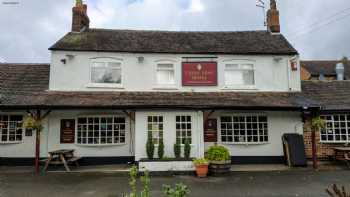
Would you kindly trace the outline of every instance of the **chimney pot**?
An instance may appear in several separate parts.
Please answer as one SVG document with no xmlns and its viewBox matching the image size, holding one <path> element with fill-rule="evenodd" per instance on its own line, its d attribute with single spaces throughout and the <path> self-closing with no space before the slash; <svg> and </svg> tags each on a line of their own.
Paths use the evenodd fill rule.
<svg viewBox="0 0 350 197">
<path fill-rule="evenodd" d="M 267 12 L 267 26 L 269 31 L 273 33 L 280 33 L 280 27 L 279 12 L 277 8 L 277 5 L 276 0 L 270 0 L 270 8 Z"/>
</svg>

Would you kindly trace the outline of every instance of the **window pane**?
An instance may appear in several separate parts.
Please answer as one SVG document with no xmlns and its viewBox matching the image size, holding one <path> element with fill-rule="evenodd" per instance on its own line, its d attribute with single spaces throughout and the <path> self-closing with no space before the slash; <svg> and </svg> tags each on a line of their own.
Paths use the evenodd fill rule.
<svg viewBox="0 0 350 197">
<path fill-rule="evenodd" d="M 91 70 L 91 79 L 93 83 L 113 83 L 120 84 L 121 82 L 121 70 L 120 63 L 94 63 Z"/>
<path fill-rule="evenodd" d="M 161 64 L 157 65 L 157 84 L 165 85 L 168 84 L 174 84 L 175 82 L 174 72 L 174 68 L 172 64 Z"/>
<path fill-rule="evenodd" d="M 18 142 L 22 141 L 23 134 L 22 125 L 23 116 L 19 115 L 10 115 L 12 116 L 6 115 L 0 115 L 0 142 Z"/>
<path fill-rule="evenodd" d="M 254 71 L 250 70 L 247 70 L 243 72 L 243 77 L 244 85 L 254 85 Z"/>
<path fill-rule="evenodd" d="M 242 85 L 243 83 L 243 75 L 242 71 L 238 70 L 226 70 L 225 73 L 225 84 L 228 85 Z"/>
</svg>

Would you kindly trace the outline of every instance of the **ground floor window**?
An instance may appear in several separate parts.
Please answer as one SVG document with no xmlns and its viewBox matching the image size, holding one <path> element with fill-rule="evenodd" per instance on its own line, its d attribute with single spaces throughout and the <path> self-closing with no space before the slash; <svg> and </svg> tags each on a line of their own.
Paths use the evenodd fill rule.
<svg viewBox="0 0 350 197">
<path fill-rule="evenodd" d="M 151 133 L 153 141 L 154 144 L 158 144 L 160 139 L 163 139 L 163 116 L 148 116 L 148 126 L 147 124 L 148 132 L 150 132 Z"/>
<path fill-rule="evenodd" d="M 267 116 L 263 115 L 234 115 L 230 116 L 220 116 L 221 128 L 221 141 L 228 143 L 263 143 L 268 142 L 268 127 Z"/>
<path fill-rule="evenodd" d="M 0 143 L 6 143 L 17 142 L 21 142 L 23 137 L 23 127 L 22 129 L 23 116 L 19 115 L 0 115 Z"/>
<path fill-rule="evenodd" d="M 342 114 L 335 114 L 333 115 L 326 115 L 322 116 L 326 123 L 326 128 L 321 130 L 320 136 L 321 138 L 321 142 L 331 142 L 348 143 L 350 140 L 350 130 L 349 132 L 350 126 L 350 115 Z"/>
<path fill-rule="evenodd" d="M 181 144 L 185 144 L 187 139 L 190 144 L 192 143 L 192 123 L 191 116 L 176 116 L 176 133 L 177 141 L 181 143 Z"/>
<path fill-rule="evenodd" d="M 125 143 L 126 123 L 125 117 L 110 116 L 106 117 L 79 117 L 77 127 L 77 144 L 93 144 L 97 145 L 110 144 L 121 144 Z"/>
</svg>

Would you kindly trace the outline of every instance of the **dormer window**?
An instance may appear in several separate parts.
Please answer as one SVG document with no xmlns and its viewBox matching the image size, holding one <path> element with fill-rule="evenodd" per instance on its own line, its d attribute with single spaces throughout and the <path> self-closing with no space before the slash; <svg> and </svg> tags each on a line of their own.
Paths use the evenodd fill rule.
<svg viewBox="0 0 350 197">
<path fill-rule="evenodd" d="M 157 85 L 164 86 L 175 85 L 175 76 L 174 65 L 172 64 L 158 64 L 157 66 L 156 75 Z"/>
</svg>

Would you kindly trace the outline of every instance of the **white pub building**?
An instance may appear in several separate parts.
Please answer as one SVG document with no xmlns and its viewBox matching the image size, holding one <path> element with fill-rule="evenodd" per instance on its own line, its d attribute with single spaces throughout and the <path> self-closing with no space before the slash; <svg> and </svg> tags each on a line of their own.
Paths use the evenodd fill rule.
<svg viewBox="0 0 350 197">
<path fill-rule="evenodd" d="M 73 10 L 73 29 L 51 47 L 51 64 L 1 65 L 1 73 L 2 77 L 0 95 L 0 161 L 4 164 L 32 164 L 35 153 L 35 132 L 23 128 L 23 122 L 29 110 L 46 114 L 43 123 L 43 130 L 40 137 L 40 157 L 45 158 L 50 151 L 61 149 L 74 149 L 77 156 L 82 157 L 81 164 L 113 164 L 139 161 L 146 157 L 147 132 L 151 132 L 156 148 L 160 138 L 164 141 L 166 157 L 174 157 L 173 146 L 177 139 L 182 143 L 187 139 L 191 142 L 191 157 L 203 157 L 206 149 L 215 143 L 225 145 L 230 151 L 233 163 L 283 163 L 282 134 L 287 133 L 303 133 L 302 111 L 312 106 L 301 92 L 299 57 L 297 52 L 280 32 L 279 15 L 275 1 L 271 1 L 271 8 L 268 12 L 268 30 L 236 32 L 190 32 L 122 30 L 90 28 L 87 13 L 87 6 L 78 1 Z"/>
</svg>

